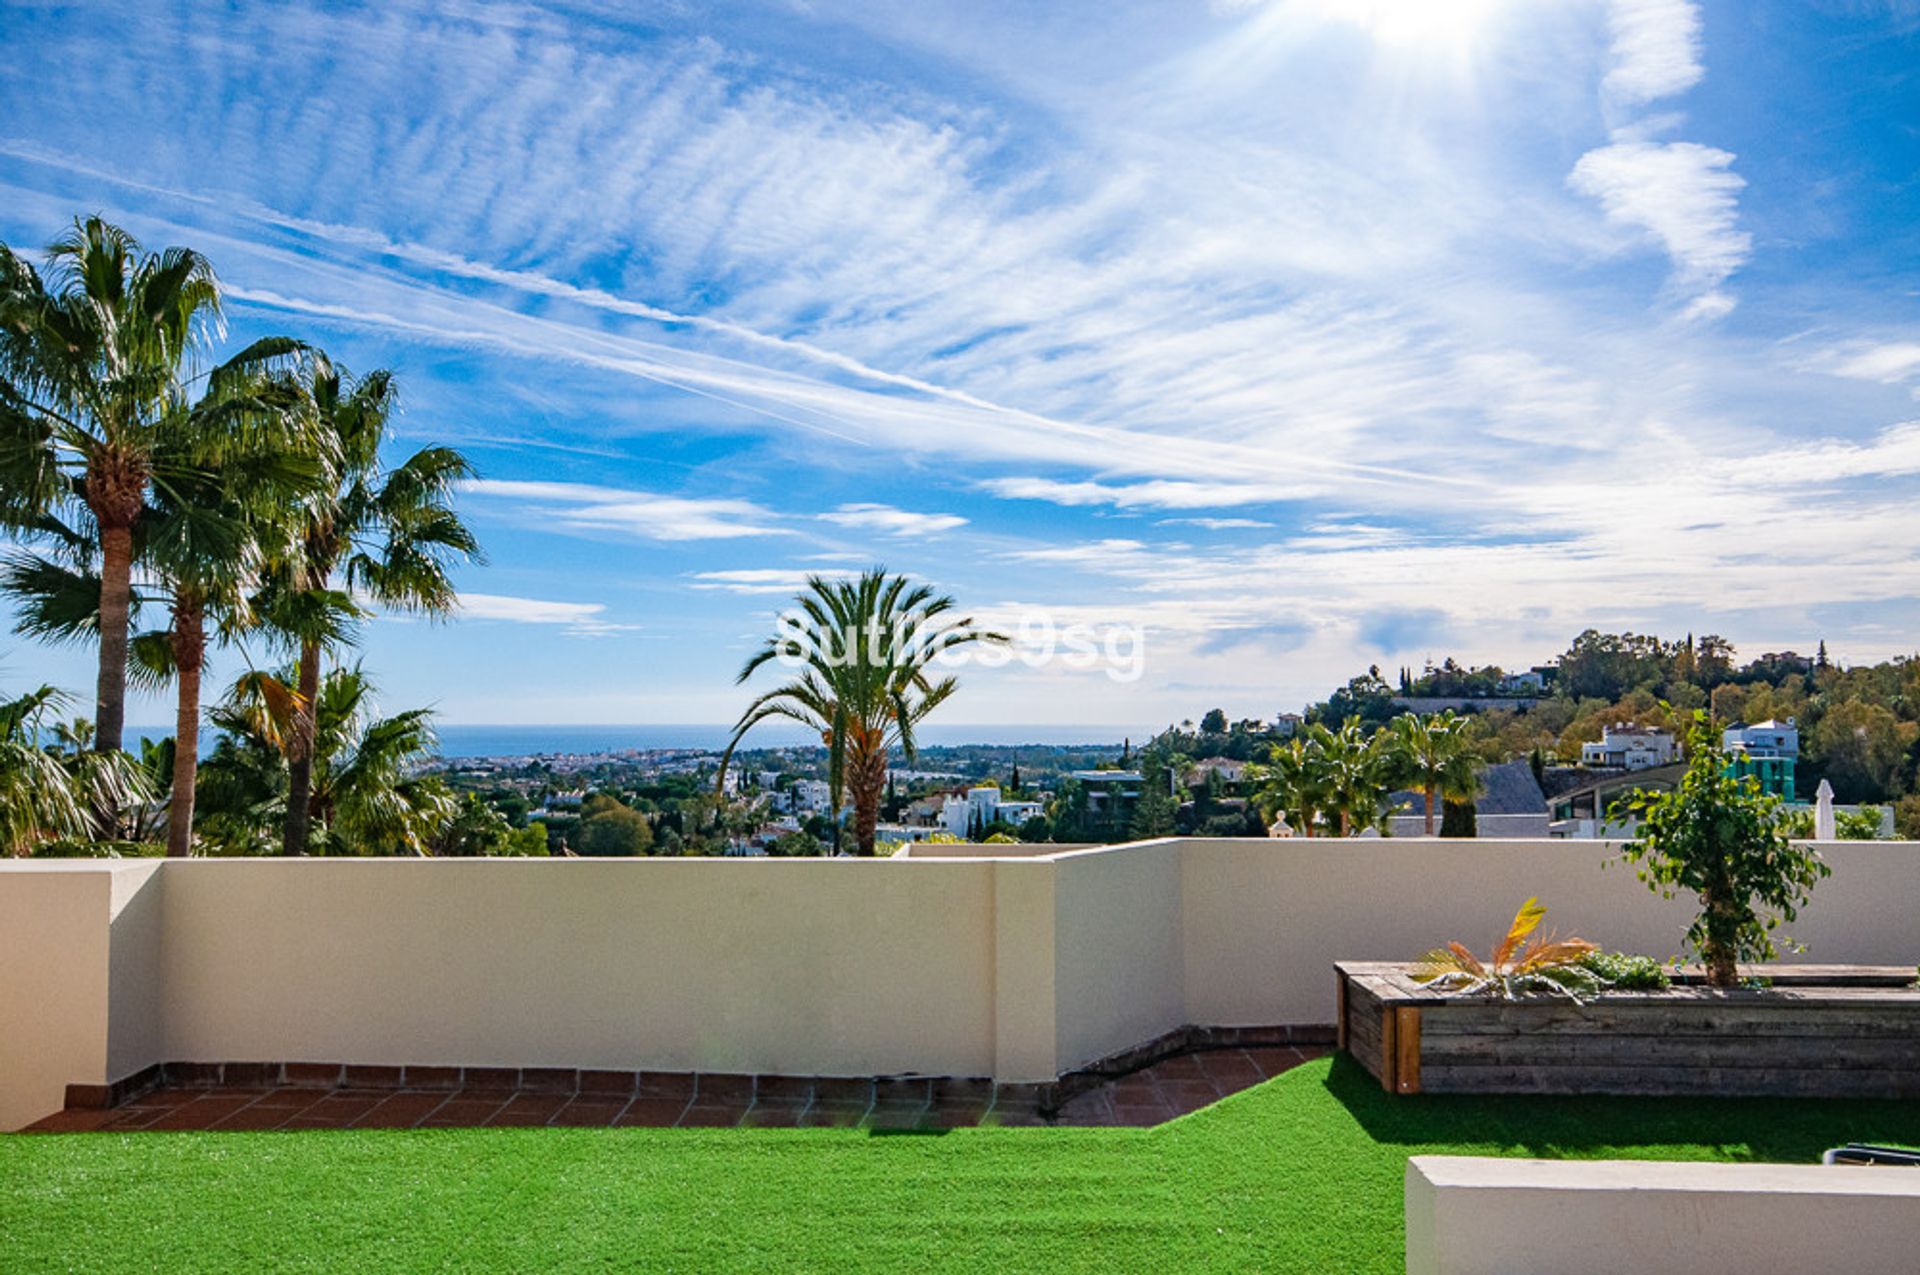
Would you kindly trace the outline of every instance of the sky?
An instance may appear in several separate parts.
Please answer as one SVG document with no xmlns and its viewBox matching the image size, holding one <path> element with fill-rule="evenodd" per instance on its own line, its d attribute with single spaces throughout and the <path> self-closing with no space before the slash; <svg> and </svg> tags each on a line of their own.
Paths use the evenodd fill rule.
<svg viewBox="0 0 1920 1275">
<path fill-rule="evenodd" d="M 1825 642 L 1846 663 L 1914 652 L 1920 592 L 1920 0 L 1259 0 L 639 3 L 84 4 L 0 2 L 0 240 L 33 249 L 81 214 L 104 213 L 153 246 L 189 244 L 210 256 L 227 290 L 226 345 L 281 331 L 315 342 L 350 369 L 393 368 L 403 397 L 392 456 L 437 443 L 463 448 L 482 475 L 460 498 L 488 557 L 456 573 L 464 609 L 446 624 L 382 615 L 359 643 L 389 707 L 433 706 L 448 723 L 707 723 L 731 720 L 748 695 L 732 678 L 805 574 L 883 565 L 932 582 L 1027 644 L 1079 624 L 1129 659 L 1026 659 L 965 670 L 946 722 L 1157 726 L 1221 706 L 1237 718 L 1297 709 L 1357 672 L 1452 657 L 1524 668 L 1589 628 L 1724 634 L 1747 654 Z M 90 655 L 0 641 L 0 684 L 92 687 Z M 130 719 L 168 719 L 151 698 Z"/>
</svg>

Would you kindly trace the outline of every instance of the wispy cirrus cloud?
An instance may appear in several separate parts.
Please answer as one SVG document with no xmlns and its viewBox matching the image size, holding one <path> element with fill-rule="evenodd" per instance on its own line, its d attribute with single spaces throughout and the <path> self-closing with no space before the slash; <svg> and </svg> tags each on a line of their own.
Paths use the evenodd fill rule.
<svg viewBox="0 0 1920 1275">
<path fill-rule="evenodd" d="M 1705 76 L 1701 58 L 1701 21 L 1693 0 L 1610 0 L 1608 24 L 1612 39 L 1613 64 L 1603 79 L 1603 91 L 1618 104 L 1637 106 L 1684 92 Z"/>
<path fill-rule="evenodd" d="M 573 636 L 597 637 L 638 628 L 637 625 L 611 622 L 605 618 L 606 605 L 598 603 L 581 603 L 472 592 L 463 592 L 457 595 L 457 614 L 460 619 L 500 621 L 519 624 L 560 626 Z"/>
<path fill-rule="evenodd" d="M 1655 136 L 1683 123 L 1678 115 L 1644 117 L 1613 128 L 1611 144 L 1583 153 L 1567 179 L 1571 188 L 1596 200 L 1611 223 L 1636 231 L 1658 243 L 1674 265 L 1668 288 L 1678 299 L 1683 320 L 1713 320 L 1726 316 L 1737 302 L 1722 286 L 1750 257 L 1753 239 L 1739 227 L 1738 195 L 1747 183 L 1732 170 L 1736 157 L 1729 151 L 1689 141 L 1660 141 Z M 1631 110 L 1687 91 L 1705 75 L 1700 56 L 1701 19 L 1694 0 L 1609 0 L 1611 66 L 1601 86 L 1609 106 Z"/>
<path fill-rule="evenodd" d="M 902 509 L 881 503 L 867 502 L 854 502 L 840 505 L 837 509 L 819 515 L 820 519 L 845 527 L 875 531 L 894 536 L 922 537 L 956 529 L 967 524 L 968 519 L 957 515 Z"/>
<path fill-rule="evenodd" d="M 641 538 L 664 541 L 716 540 L 794 534 L 791 529 L 776 525 L 772 512 L 753 502 L 735 499 L 697 499 L 577 483 L 478 479 L 463 484 L 470 494 L 507 500 L 548 524 L 574 530 L 624 533 Z"/>
</svg>

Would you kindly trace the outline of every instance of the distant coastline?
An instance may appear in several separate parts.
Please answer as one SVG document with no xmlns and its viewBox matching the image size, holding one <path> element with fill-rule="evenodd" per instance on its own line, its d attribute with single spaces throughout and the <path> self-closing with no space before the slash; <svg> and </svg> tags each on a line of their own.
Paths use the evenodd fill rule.
<svg viewBox="0 0 1920 1275">
<path fill-rule="evenodd" d="M 437 726 L 442 758 L 609 754 L 640 750 L 689 749 L 716 751 L 724 747 L 731 733 L 728 725 L 671 724 L 661 725 L 507 725 L 447 724 Z M 922 728 L 918 741 L 924 746 L 1086 745 L 1119 747 L 1125 738 L 1140 743 L 1153 733 L 1153 728 L 1044 724 L 993 726 L 930 723 Z M 769 723 L 756 728 L 746 739 L 748 749 L 817 745 L 818 739 L 798 727 Z M 131 740 L 168 738 L 172 735 L 171 727 L 129 726 L 128 735 Z M 202 735 L 203 749 L 212 746 L 212 731 Z"/>
</svg>

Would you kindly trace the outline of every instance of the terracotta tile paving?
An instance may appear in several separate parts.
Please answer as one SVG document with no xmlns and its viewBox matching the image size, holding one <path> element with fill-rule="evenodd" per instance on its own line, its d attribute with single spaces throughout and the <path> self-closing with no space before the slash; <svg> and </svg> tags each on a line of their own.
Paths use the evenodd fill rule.
<svg viewBox="0 0 1920 1275">
<path fill-rule="evenodd" d="M 41 1132 L 496 1127 L 863 1127 L 882 1132 L 932 1131 L 978 1125 L 1152 1126 L 1189 1113 L 1329 1051 L 1306 1046 L 1210 1049 L 1179 1055 L 1107 1081 L 1069 1100 L 1051 1120 L 1040 1115 L 1029 1098 L 1009 1098 L 984 1081 L 946 1079 L 859 1081 L 826 1078 L 581 1072 L 572 1088 L 559 1072 L 489 1068 L 399 1068 L 288 1064 L 282 1086 L 219 1084 L 217 1076 L 193 1077 L 203 1084 L 163 1086 L 109 1110 L 70 1108 L 31 1126 Z M 254 1081 L 250 1066 L 231 1075 Z"/>
</svg>

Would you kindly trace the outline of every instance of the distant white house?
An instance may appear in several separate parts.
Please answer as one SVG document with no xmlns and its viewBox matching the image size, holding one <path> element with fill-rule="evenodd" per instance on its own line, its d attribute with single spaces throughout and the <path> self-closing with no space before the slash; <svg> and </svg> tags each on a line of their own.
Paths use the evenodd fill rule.
<svg viewBox="0 0 1920 1275">
<path fill-rule="evenodd" d="M 1274 720 L 1273 732 L 1276 737 L 1284 739 L 1289 738 L 1296 734 L 1304 723 L 1304 719 L 1300 714 L 1292 713 L 1279 713 Z"/>
<path fill-rule="evenodd" d="M 1602 741 L 1583 743 L 1581 757 L 1583 766 L 1633 770 L 1645 769 L 1669 764 L 1677 757 L 1674 737 L 1664 729 L 1639 727 L 1632 723 L 1604 726 Z"/>
<path fill-rule="evenodd" d="M 1017 827 L 1043 810 L 1039 801 L 1003 801 L 1001 790 L 990 786 L 969 788 L 964 795 L 948 794 L 939 814 L 940 830 L 963 839 L 997 820 Z"/>
<path fill-rule="evenodd" d="M 1741 752 L 1755 758 L 1797 758 L 1799 751 L 1799 735 L 1796 720 L 1790 718 L 1783 722 L 1771 719 L 1750 725 L 1738 724 L 1723 731 L 1723 747 L 1730 752 Z"/>
<path fill-rule="evenodd" d="M 831 787 L 826 781 L 811 779 L 799 779 L 794 782 L 791 790 L 795 806 L 798 810 L 809 812 L 827 810 L 831 803 Z"/>
<path fill-rule="evenodd" d="M 1185 782 L 1190 786 L 1195 786 L 1206 781 L 1210 774 L 1218 774 L 1225 783 L 1231 784 L 1239 782 L 1243 777 L 1247 762 L 1219 757 L 1203 759 L 1192 766 L 1185 777 Z"/>
</svg>

